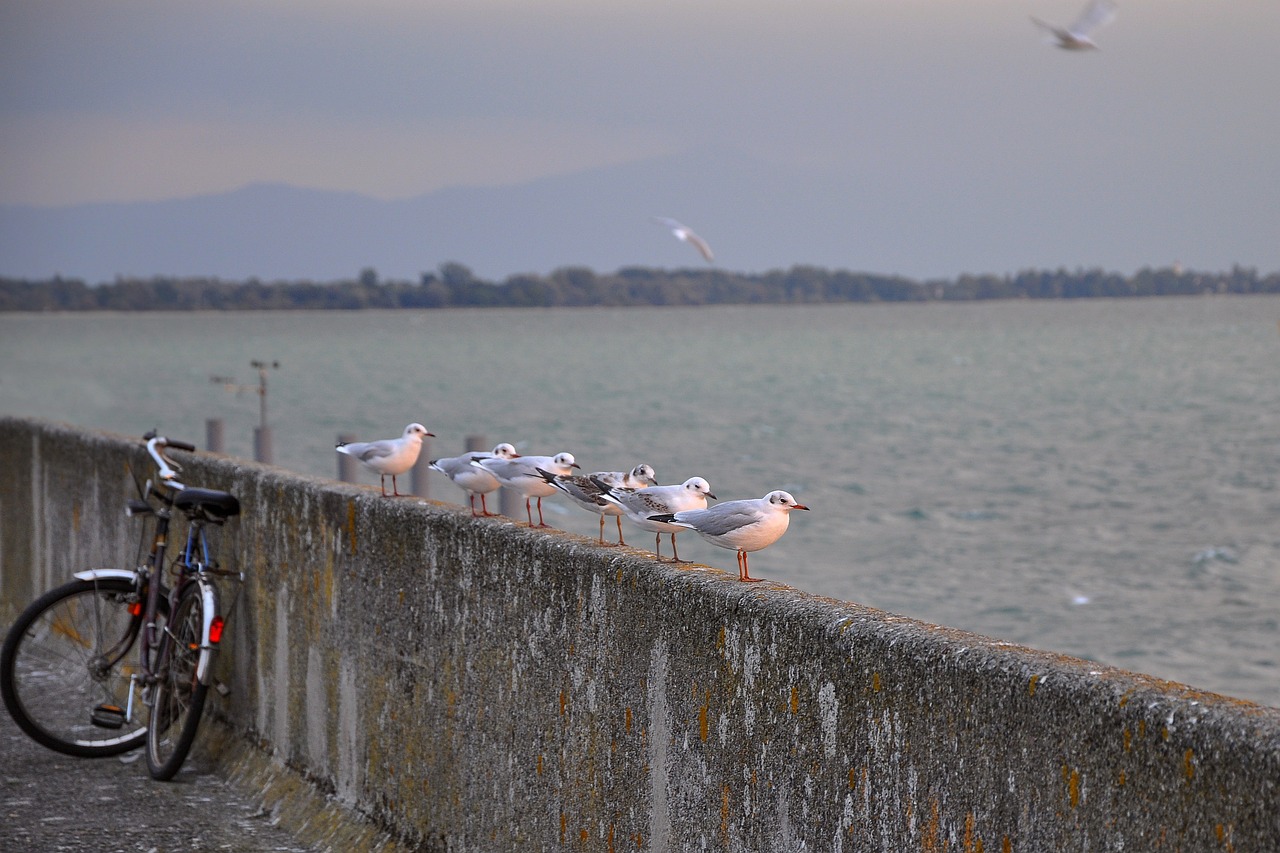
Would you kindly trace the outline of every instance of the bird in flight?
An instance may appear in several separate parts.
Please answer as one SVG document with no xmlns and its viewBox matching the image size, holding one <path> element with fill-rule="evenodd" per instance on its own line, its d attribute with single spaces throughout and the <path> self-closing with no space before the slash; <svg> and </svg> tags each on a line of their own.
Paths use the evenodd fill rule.
<svg viewBox="0 0 1280 853">
<path fill-rule="evenodd" d="M 1076 22 L 1065 28 L 1042 20 L 1033 16 L 1032 21 L 1052 35 L 1058 47 L 1067 50 L 1081 50 L 1098 49 L 1098 45 L 1092 40 L 1092 33 L 1109 23 L 1116 17 L 1117 6 L 1113 0 L 1092 0 Z"/>
<path fill-rule="evenodd" d="M 708 263 L 713 262 L 714 256 L 710 247 L 704 240 L 689 228 L 678 221 L 670 218 L 660 217 L 652 217 L 653 221 L 665 226 L 670 229 L 673 235 L 682 241 L 687 242 L 694 246 Z"/>
</svg>

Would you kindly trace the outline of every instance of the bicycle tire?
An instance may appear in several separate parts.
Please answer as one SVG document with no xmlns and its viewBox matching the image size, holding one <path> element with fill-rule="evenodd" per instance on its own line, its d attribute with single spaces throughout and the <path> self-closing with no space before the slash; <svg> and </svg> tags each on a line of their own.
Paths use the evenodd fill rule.
<svg viewBox="0 0 1280 853">
<path fill-rule="evenodd" d="M 162 781 L 172 779 L 182 767 L 196 736 L 209 685 L 200 684 L 196 678 L 203 637 L 205 603 L 199 583 L 190 583 L 180 597 L 167 624 L 157 658 L 159 665 L 151 695 L 151 710 L 146 731 L 146 753 L 149 772 L 154 779 Z"/>
<path fill-rule="evenodd" d="M 137 639 L 142 616 L 136 614 L 140 597 L 132 581 L 121 578 L 72 581 L 43 594 L 21 613 L 6 636 L 0 655 L 0 688 L 6 708 L 18 726 L 35 741 L 58 752 L 79 757 L 106 757 L 140 747 L 147 733 L 140 702 L 133 703 L 134 720 L 123 718 L 130 709 L 131 676 L 138 672 L 138 664 L 131 651 Z M 107 724 L 93 721 L 100 709 L 116 709 L 100 713 L 113 719 Z"/>
</svg>

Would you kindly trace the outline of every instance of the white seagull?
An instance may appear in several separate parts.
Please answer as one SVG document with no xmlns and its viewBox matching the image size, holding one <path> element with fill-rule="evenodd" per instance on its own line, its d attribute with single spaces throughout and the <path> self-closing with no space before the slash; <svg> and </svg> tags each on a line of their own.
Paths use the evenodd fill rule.
<svg viewBox="0 0 1280 853">
<path fill-rule="evenodd" d="M 655 555 L 661 563 L 660 546 L 661 535 L 665 532 L 670 535 L 674 563 L 681 562 L 676 549 L 675 537 L 685 526 L 651 519 L 654 515 L 675 513 L 683 510 L 706 509 L 708 498 L 715 498 L 707 481 L 700 477 L 693 477 L 678 485 L 652 486 L 636 490 L 609 486 L 601 482 L 596 484 L 606 488 L 603 494 L 605 499 L 619 506 L 627 517 L 641 528 L 655 533 Z"/>
<path fill-rule="evenodd" d="M 599 534 L 599 544 L 611 546 L 615 543 L 606 543 L 603 534 L 606 515 L 615 517 L 618 530 L 618 545 L 625 545 L 621 524 L 622 508 L 616 503 L 606 500 L 603 495 L 606 487 L 616 487 L 630 489 L 640 489 L 657 483 L 654 471 L 650 465 L 642 463 L 629 471 L 595 472 L 588 475 L 558 475 L 539 469 L 538 473 L 551 485 L 562 492 L 576 504 L 586 510 L 600 515 Z"/>
<path fill-rule="evenodd" d="M 662 217 L 652 217 L 653 221 L 663 225 L 669 229 L 675 237 L 694 246 L 709 264 L 715 259 L 708 243 L 686 226 L 674 219 Z"/>
<path fill-rule="evenodd" d="M 482 516 L 494 515 L 487 510 L 486 495 L 500 488 L 500 483 L 492 473 L 480 467 L 471 464 L 475 459 L 496 457 L 511 459 L 520 457 L 514 447 L 508 443 L 499 443 L 493 450 L 467 453 L 459 456 L 438 459 L 430 461 L 430 467 L 443 473 L 453 482 L 468 493 L 470 510 L 473 516 L 477 516 L 474 506 L 475 495 L 480 495 L 482 505 Z"/>
<path fill-rule="evenodd" d="M 760 499 L 730 501 L 705 509 L 687 510 L 650 517 L 651 521 L 670 524 L 695 530 L 702 538 L 720 547 L 736 550 L 741 581 L 755 582 L 762 579 L 749 577 L 747 552 L 760 550 L 777 541 L 787 530 L 791 510 L 809 510 L 786 491 L 775 490 Z"/>
<path fill-rule="evenodd" d="M 1099 49 L 1097 44 L 1092 40 L 1091 34 L 1112 21 L 1116 15 L 1117 7 L 1113 0 L 1092 0 L 1075 23 L 1066 28 L 1032 17 L 1033 22 L 1050 33 L 1056 41 L 1056 46 L 1066 50 L 1080 50 Z"/>
<path fill-rule="evenodd" d="M 556 474 L 570 474 L 574 468 L 580 468 L 571 453 L 562 452 L 554 456 L 523 456 L 507 459 L 496 456 L 474 460 L 472 464 L 492 473 L 502 486 L 509 488 L 525 497 L 529 526 L 533 528 L 530 500 L 536 497 L 539 511 L 539 528 L 548 527 L 543 520 L 541 505 L 542 497 L 555 494 L 557 490 L 538 473 L 538 468 Z"/>
<path fill-rule="evenodd" d="M 400 438 L 368 442 L 339 443 L 335 451 L 354 457 L 367 467 L 379 474 L 383 496 L 388 496 L 385 490 L 385 476 L 390 475 L 393 479 L 393 496 L 407 496 L 398 492 L 396 477 L 410 470 L 415 464 L 421 451 L 422 437 L 435 436 L 419 423 L 408 424 Z"/>
</svg>

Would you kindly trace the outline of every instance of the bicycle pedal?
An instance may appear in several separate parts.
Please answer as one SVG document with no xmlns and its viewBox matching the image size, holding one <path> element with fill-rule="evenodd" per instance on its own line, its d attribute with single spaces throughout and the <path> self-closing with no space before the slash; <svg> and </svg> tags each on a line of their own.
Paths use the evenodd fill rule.
<svg viewBox="0 0 1280 853">
<path fill-rule="evenodd" d="M 121 729 L 126 721 L 124 710 L 118 706 L 107 704 L 101 704 L 92 709 L 90 716 L 92 724 L 101 728 L 114 729 Z"/>
</svg>

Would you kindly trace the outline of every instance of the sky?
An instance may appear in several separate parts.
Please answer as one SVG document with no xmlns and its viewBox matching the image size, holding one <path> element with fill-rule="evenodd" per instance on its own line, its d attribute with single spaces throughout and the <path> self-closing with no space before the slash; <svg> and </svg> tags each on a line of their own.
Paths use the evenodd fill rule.
<svg viewBox="0 0 1280 853">
<path fill-rule="evenodd" d="M 178 3 L 167 0 L 0 0 L 0 203 L 51 206 L 180 198 L 270 181 L 397 200 L 454 187 L 499 187 L 698 151 L 733 151 L 783 175 L 815 175 L 842 190 L 814 197 L 797 229 L 851 223 L 847 267 L 922 276 L 1093 265 L 1122 272 L 1177 263 L 1209 271 L 1240 265 L 1280 271 L 1280 3 L 1275 0 L 1121 0 L 1116 20 L 1096 34 L 1099 51 L 1067 52 L 1051 46 L 1029 17 L 1069 24 L 1083 10 L 1083 0 L 338 0 L 267 0 Z M 715 199 L 673 199 L 672 209 L 640 212 L 682 218 L 715 244 L 749 246 L 778 241 L 765 224 L 752 233 L 716 234 Z M 911 236 L 901 241 L 858 239 L 856 223 L 880 219 Z"/>
</svg>

